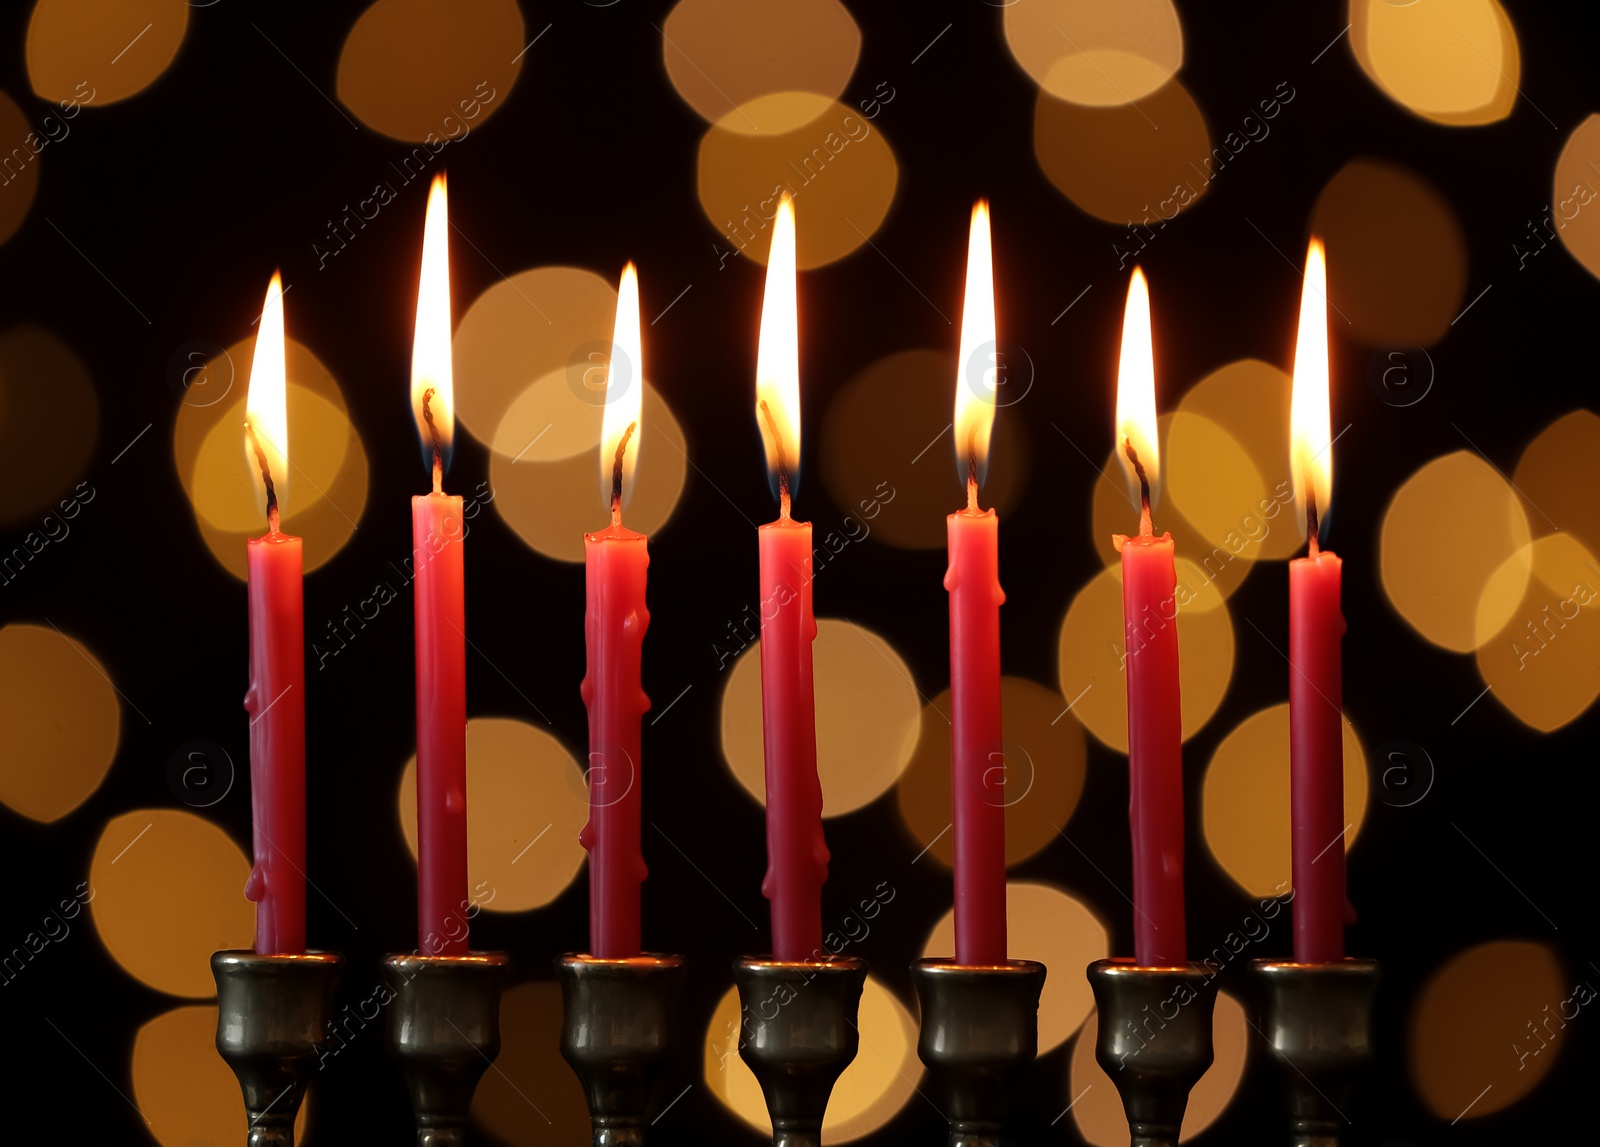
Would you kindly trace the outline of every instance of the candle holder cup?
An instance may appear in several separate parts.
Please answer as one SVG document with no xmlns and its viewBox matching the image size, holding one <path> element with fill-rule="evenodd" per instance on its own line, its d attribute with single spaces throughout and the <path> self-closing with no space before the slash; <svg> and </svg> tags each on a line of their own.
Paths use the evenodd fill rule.
<svg viewBox="0 0 1600 1147">
<path fill-rule="evenodd" d="M 561 1052 L 582 1083 L 590 1114 L 593 1147 L 643 1147 L 648 1118 L 660 1079 L 672 1052 L 678 1006 L 685 977 L 685 962 L 682 956 L 648 954 L 631 958 L 609 959 L 571 953 L 558 958 L 556 966 L 562 989 L 564 1012 Z"/>
<path fill-rule="evenodd" d="M 835 1082 L 857 1054 L 859 1043 L 857 1015 L 867 972 L 866 962 L 850 956 L 818 961 L 782 961 L 765 957 L 744 957 L 733 964 L 742 1009 L 740 1053 L 762 1087 L 772 1125 L 774 1147 L 820 1147 L 823 1117 Z"/>
<path fill-rule="evenodd" d="M 387 1048 L 399 1065 L 411 1096 L 419 1147 L 463 1147 L 467 1142 L 466 1126 L 476 1084 L 500 1050 L 499 1003 L 510 961 L 503 952 L 475 952 L 460 956 L 397 954 L 384 957 L 383 976 L 393 994 L 387 1005 Z"/>
<path fill-rule="evenodd" d="M 1141 967 L 1126 959 L 1107 959 L 1089 964 L 1087 972 L 1098 1011 L 1097 1061 L 1118 1089 L 1130 1129 L 1132 1147 L 1176 1147 L 1189 1093 L 1213 1061 L 1213 1013 L 1215 998 L 1207 973 L 1199 966 Z"/>
<path fill-rule="evenodd" d="M 233 950 L 215 952 L 210 961 L 218 992 L 217 1050 L 240 1082 L 248 1119 L 248 1147 L 293 1147 L 295 1121 L 311 1074 L 323 1049 L 334 1011 L 335 992 L 344 959 L 338 953 L 308 952 L 302 955 L 261 955 L 251 951 Z"/>
<path fill-rule="evenodd" d="M 986 966 L 964 966 L 945 959 L 922 959 L 912 965 L 913 981 L 920 1007 L 919 1056 L 932 1075 L 949 1120 L 949 1147 L 1000 1147 L 1008 1093 L 1018 1086 L 1037 1057 L 1037 1010 L 1046 975 L 1045 965 L 1026 960 Z"/>
<path fill-rule="evenodd" d="M 1280 1080 L 1288 1100 L 1292 1147 L 1339 1147 L 1341 1125 L 1348 1122 L 1345 1112 L 1358 1077 L 1373 1057 L 1370 1036 L 1372 1005 L 1379 977 L 1379 963 L 1365 959 L 1346 959 L 1337 963 L 1309 964 L 1263 960 L 1252 961 L 1259 1029 L 1278 1055 Z"/>
</svg>

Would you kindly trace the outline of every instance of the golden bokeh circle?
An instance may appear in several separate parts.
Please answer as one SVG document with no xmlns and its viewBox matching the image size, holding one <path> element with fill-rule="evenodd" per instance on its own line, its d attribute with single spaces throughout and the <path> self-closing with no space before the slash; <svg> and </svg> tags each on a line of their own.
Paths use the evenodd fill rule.
<svg viewBox="0 0 1600 1147">
<path fill-rule="evenodd" d="M 824 817 L 840 816 L 868 805 L 894 786 L 916 751 L 921 724 L 919 696 L 906 663 L 887 641 L 868 629 L 840 619 L 819 618 L 812 652 L 815 695 L 817 766 L 822 788 Z M 721 704 L 721 743 L 725 761 L 743 788 L 760 803 L 766 803 L 759 638 L 749 644 L 731 665 Z"/>
<path fill-rule="evenodd" d="M 1060 694 L 1028 679 L 1008 676 L 1001 679 L 1001 708 L 1006 766 L 1005 854 L 1007 866 L 1019 864 L 1055 841 L 1077 809 L 1086 777 L 1087 747 L 1083 731 Z M 895 787 L 901 817 L 928 858 L 948 867 L 953 866 L 954 844 L 951 823 L 951 695 L 948 688 L 922 707 L 920 738 L 911 761 Z"/>
<path fill-rule="evenodd" d="M 1176 74 L 1183 62 L 1184 44 L 1179 16 L 1171 0 L 1034 0 L 1004 6 L 1003 25 L 1007 45 L 1018 65 L 1051 96 L 1077 104 L 1098 107 L 1129 104 L 1156 91 Z"/>
<path fill-rule="evenodd" d="M 1525 449 L 1510 480 L 1527 505 L 1528 523 L 1535 538 L 1557 531 L 1569 534 L 1592 553 L 1600 553 L 1600 502 L 1592 494 L 1600 485 L 1600 417 L 1588 410 L 1574 410 L 1550 423 Z"/>
<path fill-rule="evenodd" d="M 91 652 L 53 627 L 14 623 L 0 628 L 0 728 L 5 729 L 6 751 L 0 769 L 0 802 L 19 814 L 44 823 L 55 821 L 76 809 L 98 789 L 115 758 L 120 735 L 120 703 L 107 673 Z"/>
<path fill-rule="evenodd" d="M 1106 746 L 1126 754 L 1128 747 L 1127 688 L 1123 649 L 1125 644 L 1121 564 L 1106 567 L 1079 590 L 1068 609 L 1058 638 L 1058 667 L 1062 695 L 1072 703 L 1072 714 Z M 1191 563 L 1178 562 L 1177 629 L 1180 648 L 1180 700 L 1182 735 L 1186 741 L 1202 728 L 1219 707 L 1230 682 L 1235 654 L 1235 640 L 1231 615 L 1215 583 L 1206 581 L 1204 572 Z"/>
<path fill-rule="evenodd" d="M 835 503 L 845 511 L 851 529 L 895 546 L 910 549 L 943 549 L 947 544 L 947 515 L 964 507 L 965 486 L 955 467 L 949 401 L 957 382 L 956 356 L 948 351 L 916 349 L 890 354 L 869 365 L 840 389 L 828 406 L 819 440 L 822 477 Z M 980 502 L 1005 518 L 1024 492 L 1029 456 L 1028 438 L 1005 406 L 995 411 L 994 444 Z"/>
<path fill-rule="evenodd" d="M 1526 267 L 1530 258 L 1542 252 L 1547 239 L 1542 229 L 1553 227 L 1570 254 L 1593 275 L 1600 276 L 1600 205 L 1592 205 L 1600 190 L 1600 112 L 1588 116 L 1571 134 L 1564 145 L 1555 165 L 1548 220 L 1530 221 L 1527 229 L 1513 244 L 1520 268 Z M 0 238 L 4 235 L 4 226 L 0 224 Z"/>
<path fill-rule="evenodd" d="M 156 990 L 179 996 L 204 998 L 216 995 L 208 959 L 217 950 L 251 948 L 257 911 L 244 892 L 252 864 L 240 847 L 218 826 L 191 812 L 150 807 L 122 814 L 109 820 L 94 849 L 89 881 L 91 918 L 107 951 L 127 973 Z"/>
<path fill-rule="evenodd" d="M 1070 1038 L 1093 1009 L 1093 996 L 1084 975 L 1058 974 L 1063 969 L 1080 969 L 1109 954 L 1109 931 L 1085 903 L 1074 896 L 1046 883 L 1012 881 L 1007 884 L 1007 949 L 1009 958 L 1031 960 L 1045 964 L 1053 973 L 1046 978 L 1038 1010 L 1038 1053 L 1044 1056 Z M 921 950 L 925 958 L 949 957 L 955 948 L 954 914 L 952 909 L 935 924 Z"/>
<path fill-rule="evenodd" d="M 304 572 L 308 573 L 330 560 L 350 540 L 365 508 L 368 490 L 368 461 L 362 441 L 350 419 L 339 384 L 311 350 L 292 338 L 286 340 L 290 472 L 279 496 L 283 531 L 303 537 Z M 245 578 L 247 540 L 266 532 L 259 470 L 250 465 L 244 445 L 245 398 L 254 348 L 252 335 L 209 359 L 204 367 L 205 389 L 179 405 L 174 430 L 173 453 L 180 481 L 191 503 L 202 538 L 219 563 L 241 581 Z"/>
<path fill-rule="evenodd" d="M 162 1013 L 141 1026 L 134 1037 L 130 1071 L 134 1104 L 147 1122 L 150 1133 L 162 1147 L 211 1147 L 243 1143 L 249 1121 L 238 1080 L 217 1052 L 218 1007 L 211 1005 L 186 1005 Z M 307 1126 L 310 1103 L 303 1103 L 295 1121 L 295 1140 L 300 1142 Z"/>
<path fill-rule="evenodd" d="M 1245 719 L 1219 743 L 1205 772 L 1201 790 L 1201 830 L 1208 847 L 1220 867 L 1252 897 L 1282 896 L 1291 886 L 1291 833 L 1289 745 L 1289 704 L 1282 703 L 1265 708 Z M 1363 747 L 1348 719 L 1343 719 L 1344 815 L 1350 826 L 1343 840 L 1346 851 L 1352 846 L 1364 823 L 1370 787 Z"/>
<path fill-rule="evenodd" d="M 43 150 L 49 144 L 39 142 L 39 134 L 15 102 L 5 92 L 0 92 L 0 155 L 12 158 L 5 171 L 4 193 L 0 195 L 0 245 L 9 240 L 22 225 L 36 196 Z M 57 113 L 51 112 L 49 130 L 63 140 L 71 125 L 62 121 Z M 19 151 L 29 158 L 18 166 L 14 158 Z M 31 147 L 27 141 L 31 134 L 36 142 Z M 46 133 L 44 140 L 54 143 Z"/>
<path fill-rule="evenodd" d="M 1049 181 L 1076 206 L 1093 217 L 1118 225 L 1142 224 L 1158 230 L 1203 196 L 1210 182 L 1193 164 L 1210 156 L 1211 142 L 1201 110 L 1181 82 L 1174 79 L 1143 98 L 1116 107 L 1086 107 L 1053 97 L 1047 90 L 1041 90 L 1035 103 L 1033 138 L 1036 159 Z M 1122 245 L 1135 250 L 1143 245 L 1129 239 Z"/>
<path fill-rule="evenodd" d="M 924 1070 L 916 1051 L 918 1036 L 916 1022 L 907 1007 L 875 977 L 867 976 L 861 998 L 857 1024 L 860 1034 L 860 1051 L 837 1081 L 828 1103 L 822 1131 L 823 1144 L 844 1144 L 874 1132 L 894 1117 L 916 1091 Z M 742 1015 L 737 988 L 728 990 L 717 1003 L 707 1027 L 702 1058 L 704 1079 L 715 1097 L 749 1126 L 770 1137 L 772 1127 L 759 1083 L 738 1053 Z"/>
<path fill-rule="evenodd" d="M 20 325 L 0 332 L 0 526 L 28 524 L 30 536 L 48 539 L 72 527 L 62 516 L 77 481 L 85 473 L 99 436 L 100 404 L 92 379 L 77 354 L 52 332 L 33 325 Z M 93 484 L 79 483 L 78 493 L 93 498 Z M 29 541 L 26 548 L 37 553 L 45 547 Z M 6 576 L 19 576 L 7 568 Z"/>
<path fill-rule="evenodd" d="M 578 761 L 550 733 L 518 720 L 503 718 L 472 718 L 467 724 L 467 799 L 468 877 L 471 899 L 488 912 L 520 912 L 548 905 L 564 892 L 580 872 L 586 855 L 577 838 L 589 816 L 583 774 Z M 413 860 L 417 852 L 416 757 L 405 764 L 398 790 L 398 809 L 403 833 Z"/>
<path fill-rule="evenodd" d="M 1397 490 L 1383 516 L 1380 534 L 1380 575 L 1387 598 L 1402 617 L 1426 639 L 1455 652 L 1469 652 L 1510 622 L 1527 586 L 1527 563 L 1523 560 L 1520 578 L 1506 563 L 1526 554 L 1531 535 L 1528 517 L 1517 494 L 1496 469 L 1476 453 L 1462 450 L 1435 459 L 1418 470 Z"/>
<path fill-rule="evenodd" d="M 525 61 L 526 27 L 516 0 L 375 0 L 351 27 L 338 60 L 335 93 L 366 127 L 400 140 L 425 143 L 430 154 L 467 136 L 505 103 Z M 425 164 L 432 155 L 425 153 L 418 158 Z"/>
<path fill-rule="evenodd" d="M 1433 974 L 1416 998 L 1410 1019 L 1409 1058 L 1414 1087 L 1433 1114 L 1443 1120 L 1480 1119 L 1520 1101 L 1546 1078 L 1562 1052 L 1562 1028 L 1573 1013 L 1559 1014 L 1572 999 L 1571 988 L 1553 951 L 1546 944 L 1516 940 L 1496 940 L 1474 946 L 1452 957 Z"/>
<path fill-rule="evenodd" d="M 1218 991 L 1213 1014 L 1213 1062 L 1190 1092 L 1178 1139 L 1184 1143 L 1205 1130 L 1224 1112 L 1238 1090 L 1243 1077 L 1251 1025 L 1243 1005 L 1228 993 Z M 1117 1090 L 1094 1057 L 1099 1028 L 1097 1014 L 1091 1010 L 1074 1047 L 1070 1062 L 1068 1086 L 1070 1094 L 1078 1098 L 1071 1107 L 1078 1132 L 1091 1147 L 1124 1147 L 1130 1140 L 1129 1126 Z"/>
<path fill-rule="evenodd" d="M 1521 60 L 1516 34 L 1508 16 L 1497 0 L 1431 0 L 1428 4 L 1391 0 L 1350 0 L 1350 46 L 1361 68 L 1376 86 L 1399 105 L 1432 122 L 1457 126 L 1493 123 L 1509 115 L 1517 97 Z"/>
<path fill-rule="evenodd" d="M 511 1147 L 546 1147 L 553 1143 L 580 1143 L 590 1141 L 590 1120 L 581 1084 L 559 1052 L 564 1016 L 560 985 L 551 979 L 519 983 L 503 992 L 500 1007 L 501 1050 L 494 1060 L 494 1070 L 486 1072 L 473 1093 L 471 1115 L 474 1122 Z"/>
<path fill-rule="evenodd" d="M 876 124 L 842 103 L 810 92 L 785 91 L 756 97 L 723 114 L 702 137 L 697 159 L 697 192 L 704 214 L 718 233 L 719 260 L 739 253 L 765 266 L 771 242 L 770 222 L 775 216 L 781 193 L 787 190 L 794 199 L 796 222 L 796 253 L 799 270 L 816 268 L 841 259 L 869 241 L 888 213 L 898 184 L 898 167 L 891 147 Z"/>
<path fill-rule="evenodd" d="M 125 99 L 145 89 L 168 69 L 184 39 L 191 6 L 186 0 L 37 0 L 26 33 L 26 61 L 32 89 L 40 98 L 53 101 L 76 101 L 85 106 L 102 106 Z"/>
<path fill-rule="evenodd" d="M 860 54 L 861 32 L 848 10 L 837 0 L 790 0 L 782 4 L 751 4 L 738 0 L 679 0 L 662 26 L 662 52 L 667 75 L 680 97 L 707 121 L 716 122 L 746 102 L 777 91 L 802 91 L 837 100 L 848 83 Z M 760 132 L 759 125 L 736 115 L 726 126 L 734 132 Z"/>
<path fill-rule="evenodd" d="M 1454 209 L 1438 190 L 1413 171 L 1386 160 L 1358 158 L 1343 166 L 1323 188 L 1312 211 L 1311 229 L 1326 245 L 1330 327 L 1371 346 L 1423 347 L 1442 338 L 1463 306 L 1467 272 L 1466 238 Z"/>
</svg>

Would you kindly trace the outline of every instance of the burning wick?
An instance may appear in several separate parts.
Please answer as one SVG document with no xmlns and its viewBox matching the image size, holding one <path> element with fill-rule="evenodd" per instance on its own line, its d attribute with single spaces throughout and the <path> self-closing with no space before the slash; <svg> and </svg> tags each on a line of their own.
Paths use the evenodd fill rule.
<svg viewBox="0 0 1600 1147">
<path fill-rule="evenodd" d="M 251 447 L 260 469 L 266 492 L 269 532 L 275 534 L 279 532 L 279 509 L 273 480 L 267 458 L 258 440 L 252 425 L 247 421 L 245 426 Z"/>
<path fill-rule="evenodd" d="M 1317 557 L 1320 552 L 1318 535 L 1319 531 L 1319 518 L 1314 489 L 1308 482 L 1306 492 L 1307 501 L 1306 514 L 1308 533 L 1308 556 Z"/>
<path fill-rule="evenodd" d="M 1154 535 L 1150 506 L 1150 488 L 1146 473 L 1129 438 L 1124 438 L 1124 450 L 1138 478 L 1140 487 L 1140 536 L 1147 537 Z"/>
<path fill-rule="evenodd" d="M 623 432 L 617 446 L 613 463 L 611 499 L 612 524 L 616 526 L 621 524 L 621 513 L 623 470 L 626 447 L 638 423 L 632 421 Z"/>
<path fill-rule="evenodd" d="M 967 505 L 967 512 L 974 514 L 979 513 L 978 500 L 978 465 L 975 442 L 976 434 L 974 429 L 968 452 Z"/>
<path fill-rule="evenodd" d="M 429 387 L 424 392 L 422 399 L 422 413 L 429 432 L 432 443 L 433 463 L 432 467 L 433 491 L 436 495 L 442 493 L 442 452 L 437 425 L 430 407 L 431 400 L 436 392 L 435 388 Z"/>
<path fill-rule="evenodd" d="M 780 507 L 780 520 L 789 520 L 791 515 L 791 500 L 787 462 L 782 441 L 771 412 L 766 401 L 762 400 L 758 404 L 759 410 L 766 421 L 777 452 Z"/>
</svg>

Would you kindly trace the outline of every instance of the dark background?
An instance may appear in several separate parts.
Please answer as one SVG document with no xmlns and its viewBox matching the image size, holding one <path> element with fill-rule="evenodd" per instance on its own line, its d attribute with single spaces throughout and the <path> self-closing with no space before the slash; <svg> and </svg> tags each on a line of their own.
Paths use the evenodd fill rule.
<svg viewBox="0 0 1600 1147">
<path fill-rule="evenodd" d="M 1597 102 L 1592 24 L 1542 5 L 1506 3 L 1521 42 L 1523 89 L 1561 130 L 1522 101 L 1492 126 L 1447 130 L 1408 115 L 1363 77 L 1345 44 L 1308 63 L 1348 20 L 1343 3 L 1187 3 L 1184 81 L 1217 129 L 1286 79 L 1298 95 L 1275 144 L 1242 160 L 1144 256 L 1156 281 L 1162 404 L 1219 364 L 1250 355 L 1289 365 L 1300 279 L 1244 219 L 1289 253 L 1303 250 L 1311 204 L 1329 176 L 1358 154 L 1398 159 L 1429 178 L 1456 207 L 1469 239 L 1468 294 L 1499 285 L 1434 349 L 1435 390 L 1416 407 L 1385 406 L 1365 383 L 1368 351 L 1333 339 L 1339 502 L 1332 540 L 1345 559 L 1345 704 L 1369 748 L 1399 738 L 1424 745 L 1440 769 L 1434 792 L 1412 809 L 1375 802 L 1350 863 L 1351 951 L 1383 960 L 1378 1060 L 1353 1107 L 1349 1141 L 1488 1144 L 1572 1129 L 1594 1069 L 1593 1021 L 1573 1023 L 1552 1075 L 1509 1111 L 1447 1127 L 1419 1103 L 1405 1071 L 1405 1016 L 1424 976 L 1461 947 L 1496 937 L 1553 943 L 1571 983 L 1598 953 L 1592 910 L 1595 713 L 1541 737 L 1491 702 L 1450 723 L 1482 686 L 1471 660 L 1430 646 L 1393 613 L 1377 584 L 1377 525 L 1392 491 L 1425 460 L 1463 447 L 1454 421 L 1503 470 L 1553 417 L 1592 402 L 1594 279 L 1563 252 L 1520 274 L 1510 248 L 1549 201 L 1550 174 L 1565 137 Z M 401 498 L 421 480 L 405 391 L 424 193 L 407 187 L 361 242 L 319 274 L 310 247 L 331 211 L 406 145 L 348 125 L 251 27 L 252 20 L 326 91 L 357 4 L 224 3 L 192 12 L 187 41 L 169 72 L 139 97 L 80 116 L 71 145 L 51 151 L 30 220 L 0 251 L 0 325 L 36 321 L 58 332 L 87 363 L 101 394 L 101 442 L 89 472 L 106 502 L 53 567 L 0 597 L 0 621 L 52 621 L 90 641 L 114 680 L 133 683 L 150 724 L 124 716 L 120 754 L 104 785 L 74 814 L 48 827 L 0 812 L 6 919 L 13 932 L 84 874 L 103 822 L 128 808 L 175 805 L 164 767 L 177 744 L 205 737 L 246 761 L 244 589 L 202 545 L 172 462 L 169 356 L 189 339 L 228 345 L 246 334 L 274 266 L 293 282 L 290 327 L 338 377 L 371 459 L 369 507 L 347 547 L 305 582 L 307 618 L 332 617 L 410 537 Z M 712 482 L 758 522 L 772 510 L 749 404 L 762 267 L 740 258 L 721 270 L 693 186 L 702 123 L 665 82 L 659 26 L 671 5 L 625 0 L 607 8 L 523 4 L 530 33 L 554 21 L 560 50 L 534 51 L 494 118 L 448 155 L 453 218 L 499 268 L 574 263 L 610 276 L 630 257 L 645 265 L 647 317 L 684 281 L 695 287 L 647 337 L 653 376 L 684 424 L 695 466 L 672 522 L 653 539 L 645 688 L 658 703 L 703 680 L 647 738 L 646 819 L 709 827 L 700 861 L 747 915 L 762 922 L 763 817 L 720 762 L 714 641 L 756 586 L 755 539 Z M 853 3 L 863 54 L 843 102 L 853 104 L 886 79 L 898 94 L 879 120 L 901 164 L 894 209 L 873 241 L 942 308 L 960 299 L 966 216 L 974 196 L 992 197 L 1003 335 L 1026 347 L 1039 373 L 1031 416 L 1011 428 L 1032 437 L 1032 483 L 1003 533 L 1005 671 L 1053 683 L 1058 623 L 1072 593 L 1100 567 L 1084 531 L 1095 471 L 1048 430 L 1052 420 L 1107 448 L 1122 297 L 1110 227 L 1070 206 L 1037 169 L 1030 139 L 1035 87 L 1009 60 L 995 9 L 981 3 Z M 313 943 L 346 953 L 353 1001 L 381 956 L 413 939 L 413 873 L 392 811 L 394 770 L 414 749 L 410 626 L 386 625 L 355 642 L 309 700 L 310 875 L 360 930 L 313 892 L 308 903 Z M 141 1123 L 39 1019 L 67 1017 L 82 1053 L 124 1089 L 132 1033 L 173 1001 L 126 976 L 95 941 L 69 944 L 3 1000 L 16 1050 L 7 1090 L 76 1141 L 142 1142 Z M 469 630 L 514 684 L 471 664 L 469 713 L 526 717 L 531 697 L 574 751 L 584 746 L 582 569 L 541 558 L 491 514 L 476 522 L 467 601 Z M 802 277 L 804 420 L 814 427 L 839 383 L 887 352 L 953 343 L 954 333 L 886 260 L 867 249 Z M 889 639 L 931 696 L 948 680 L 942 555 L 871 544 L 815 586 L 817 613 L 848 616 Z M 917 849 L 888 798 L 826 826 L 833 863 L 824 916 L 841 916 L 861 874 L 891 873 L 906 903 L 860 954 L 908 1002 L 907 966 L 951 897 L 947 874 L 908 863 Z M 735 958 L 759 941 L 680 858 L 647 833 L 646 944 L 692 958 L 684 1048 L 668 1096 L 699 1075 L 699 1034 Z M 1069 886 L 1111 924 L 1115 951 L 1132 948 L 1127 907 L 1105 881 L 1130 884 L 1121 759 L 1094 743 L 1075 839 L 1107 876 L 1059 841 L 1011 873 Z M 1281 633 L 1286 579 L 1268 563 L 1232 598 L 1239 662 L 1223 707 L 1185 750 L 1193 767 L 1244 717 L 1286 696 L 1286 665 L 1241 622 Z M 396 1075 L 371 1041 L 355 1046 L 318 1085 L 316 1142 L 406 1142 L 410 1114 Z M 585 880 L 544 911 L 475 921 L 474 945 L 509 950 L 519 979 L 547 976 L 551 957 L 586 943 Z M 1068 1043 L 1037 1064 L 1013 1132 L 1022 1144 L 1076 1141 L 1065 1106 Z M 1225 934 L 1249 906 L 1191 832 L 1187 854 L 1190 937 Z M 1240 1094 L 1200 1142 L 1275 1141 L 1281 1115 L 1257 1044 Z M 656 1129 L 658 1143 L 754 1140 L 701 1086 Z M 0 18 L 0 85 L 36 118 L 22 56 L 29 5 L 11 4 Z M 866 1144 L 939 1141 L 939 1117 L 916 1098 Z M 456 315 L 500 276 L 469 247 L 452 255 Z M 458 442 L 452 482 L 465 490 L 487 476 L 487 452 L 469 437 Z M 249 799 L 243 785 L 207 814 L 248 845 Z M 41 220 L 48 212 L 150 318 L 148 325 Z M 814 471 L 802 488 L 797 516 L 836 516 Z M 109 473 L 110 457 L 151 421 L 151 440 Z M 1461 824 L 1551 922 L 1461 839 Z M 1099 285 L 1055 327 L 1050 322 L 1090 279 Z M 1189 822 L 1197 825 L 1199 768 L 1189 769 Z M 909 61 L 950 22 L 953 31 L 913 66 Z"/>
</svg>

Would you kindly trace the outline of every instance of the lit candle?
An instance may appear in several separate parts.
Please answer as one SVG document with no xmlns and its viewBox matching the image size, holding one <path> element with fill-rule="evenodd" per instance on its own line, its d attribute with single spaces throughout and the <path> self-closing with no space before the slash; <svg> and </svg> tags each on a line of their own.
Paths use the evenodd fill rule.
<svg viewBox="0 0 1600 1147">
<path fill-rule="evenodd" d="M 453 435 L 451 335 L 446 184 L 442 174 L 433 180 L 427 207 L 411 372 L 411 402 L 432 476 L 432 493 L 412 498 L 417 745 L 419 951 L 425 955 L 460 955 L 468 952 L 465 665 L 463 542 L 465 531 L 462 497 L 443 494 L 441 483 Z"/>
<path fill-rule="evenodd" d="M 259 954 L 303 954 L 305 950 L 305 693 L 301 539 L 280 532 L 280 512 L 287 493 L 287 388 L 283 305 L 280 276 L 273 274 L 259 320 L 246 403 L 246 451 L 248 464 L 261 474 L 269 532 L 247 542 L 247 590 L 249 621 L 250 683 L 243 703 L 250 716 L 250 756 L 253 863 L 245 895 L 258 906 L 255 949 Z"/>
<path fill-rule="evenodd" d="M 1187 962 L 1183 880 L 1184 821 L 1176 584 L 1173 540 L 1168 532 L 1155 536 L 1151 517 L 1152 489 L 1158 489 L 1159 458 L 1149 294 L 1143 271 L 1136 267 L 1131 277 L 1122 337 L 1117 394 L 1118 450 L 1140 512 L 1139 534 L 1114 538 L 1121 556 L 1129 733 L 1130 822 L 1133 852 L 1135 960 L 1139 966 L 1178 966 Z"/>
<path fill-rule="evenodd" d="M 771 903 L 774 957 L 785 962 L 821 957 L 821 888 L 826 879 L 829 855 L 822 830 L 822 793 L 817 769 L 812 660 L 812 645 L 816 635 L 811 586 L 812 525 L 791 518 L 791 496 L 798 473 L 800 426 L 794 207 L 785 193 L 776 212 L 762 308 L 757 367 L 757 418 L 764 442 L 769 473 L 777 480 L 780 518 L 759 528 L 761 607 L 760 655 L 763 711 L 768 868 L 761 890 Z"/>
<path fill-rule="evenodd" d="M 1298 520 L 1306 525 L 1309 555 L 1289 563 L 1290 755 L 1294 952 L 1297 963 L 1334 963 L 1344 958 L 1343 927 L 1347 912 L 1344 832 L 1341 639 L 1346 627 L 1341 610 L 1342 560 L 1319 546 L 1319 530 L 1331 496 L 1331 428 L 1325 258 L 1321 242 L 1313 239 L 1308 250 L 1295 355 L 1291 409 L 1291 465 Z"/>
<path fill-rule="evenodd" d="M 647 873 L 641 850 L 641 718 L 650 705 L 641 683 L 642 642 L 650 621 L 645 599 L 649 538 L 622 526 L 622 510 L 628 496 L 639 452 L 640 418 L 643 385 L 638 282 L 632 262 L 622 271 L 607 380 L 600 454 L 602 493 L 612 518 L 609 528 L 585 535 L 587 609 L 585 619 L 587 671 L 580 690 L 588 711 L 590 817 L 579 839 L 589 854 L 591 955 L 606 959 L 630 958 L 641 954 L 640 886 Z"/>
<path fill-rule="evenodd" d="M 987 461 L 999 379 L 992 260 L 988 205 L 981 200 L 972 210 L 956 387 L 954 426 L 958 471 L 967 493 L 967 508 L 947 517 L 949 566 L 943 582 L 950 596 L 950 660 L 952 707 L 952 819 L 954 839 L 955 962 L 964 966 L 1001 964 L 1006 961 L 1005 772 L 1001 715 L 999 609 L 1005 598 L 998 579 L 998 519 L 994 510 L 980 510 L 977 499 Z"/>
</svg>

